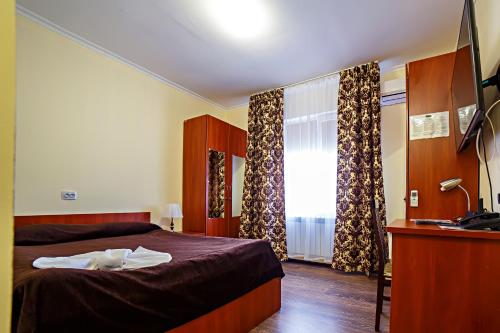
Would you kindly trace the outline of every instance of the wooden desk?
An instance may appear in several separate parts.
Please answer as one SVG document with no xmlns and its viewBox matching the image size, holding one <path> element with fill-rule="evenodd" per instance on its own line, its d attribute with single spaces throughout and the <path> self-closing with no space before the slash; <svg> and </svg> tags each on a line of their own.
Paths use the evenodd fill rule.
<svg viewBox="0 0 500 333">
<path fill-rule="evenodd" d="M 388 232 L 392 232 L 392 276 L 391 299 L 390 332 L 395 333 L 423 332 L 428 333 L 437 332 L 441 333 L 450 332 L 500 332 L 500 232 L 453 230 L 442 229 L 437 226 L 419 225 L 407 220 L 396 220 L 387 227 Z"/>
</svg>

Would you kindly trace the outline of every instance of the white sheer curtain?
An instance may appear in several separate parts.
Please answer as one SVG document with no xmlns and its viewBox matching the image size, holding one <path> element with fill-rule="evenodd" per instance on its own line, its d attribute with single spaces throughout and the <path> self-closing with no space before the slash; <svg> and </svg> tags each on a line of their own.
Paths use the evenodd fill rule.
<svg viewBox="0 0 500 333">
<path fill-rule="evenodd" d="M 333 237 L 336 213 L 337 153 L 337 101 L 339 85 L 339 75 L 334 75 L 286 88 L 284 92 L 284 143 L 285 193 L 287 248 L 289 257 L 299 259 L 322 262 L 331 262 L 333 251 Z"/>
</svg>

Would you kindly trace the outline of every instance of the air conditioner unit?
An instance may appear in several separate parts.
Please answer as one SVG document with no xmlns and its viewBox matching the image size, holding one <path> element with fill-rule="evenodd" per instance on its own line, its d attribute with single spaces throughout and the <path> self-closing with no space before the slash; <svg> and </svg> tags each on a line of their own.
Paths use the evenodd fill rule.
<svg viewBox="0 0 500 333">
<path fill-rule="evenodd" d="M 381 106 L 386 106 L 403 103 L 406 103 L 406 83 L 404 78 L 398 79 L 390 80 L 382 82 L 381 91 Z"/>
</svg>

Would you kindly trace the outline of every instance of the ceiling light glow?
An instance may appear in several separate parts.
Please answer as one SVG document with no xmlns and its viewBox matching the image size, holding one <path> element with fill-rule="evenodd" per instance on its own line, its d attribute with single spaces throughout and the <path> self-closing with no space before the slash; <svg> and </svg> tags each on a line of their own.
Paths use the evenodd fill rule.
<svg viewBox="0 0 500 333">
<path fill-rule="evenodd" d="M 263 33 L 269 29 L 270 21 L 269 12 L 262 0 L 205 0 L 207 7 L 207 11 L 216 26 L 226 34 L 233 38 L 241 40 L 247 40 L 255 39 L 263 35 Z"/>
</svg>

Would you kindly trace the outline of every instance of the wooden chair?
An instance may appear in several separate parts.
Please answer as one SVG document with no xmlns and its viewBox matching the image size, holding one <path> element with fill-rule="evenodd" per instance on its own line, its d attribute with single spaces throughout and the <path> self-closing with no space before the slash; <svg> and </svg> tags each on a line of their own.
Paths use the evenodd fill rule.
<svg viewBox="0 0 500 333">
<path fill-rule="evenodd" d="M 379 209 L 378 201 L 374 200 L 372 205 L 373 213 L 373 221 L 375 232 L 375 237 L 379 261 L 378 262 L 378 276 L 377 293 L 376 310 L 375 331 L 380 332 L 380 319 L 383 305 L 383 301 L 390 301 L 390 297 L 384 295 L 384 288 L 387 286 L 391 287 L 392 271 L 392 265 L 390 261 L 386 261 L 386 249 L 384 245 L 384 232 L 381 225 L 378 211 Z"/>
</svg>

